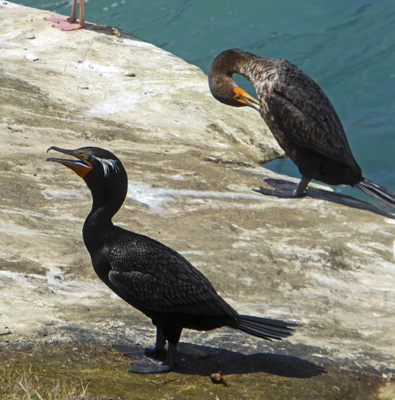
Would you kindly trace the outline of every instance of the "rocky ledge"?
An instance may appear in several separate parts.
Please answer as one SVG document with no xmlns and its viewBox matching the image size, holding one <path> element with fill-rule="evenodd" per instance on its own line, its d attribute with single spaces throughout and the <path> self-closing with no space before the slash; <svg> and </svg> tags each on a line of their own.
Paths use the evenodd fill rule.
<svg viewBox="0 0 395 400">
<path fill-rule="evenodd" d="M 196 67 L 144 41 L 113 28 L 90 24 L 84 30 L 62 33 L 43 20 L 48 12 L 2 2 L 0 6 L 0 68 L 1 134 L 0 279 L 0 356 L 27 345 L 137 343 L 150 346 L 154 339 L 154 331 L 146 318 L 113 295 L 94 274 L 81 235 L 82 224 L 91 206 L 90 192 L 80 179 L 65 168 L 45 162 L 47 148 L 52 145 L 70 148 L 92 145 L 109 149 L 123 161 L 130 178 L 128 198 L 114 222 L 161 241 L 181 253 L 206 275 L 224 298 L 240 312 L 298 322 L 300 326 L 290 339 L 279 343 L 270 343 L 225 329 L 204 333 L 184 331 L 182 342 L 208 347 L 220 348 L 246 355 L 261 354 L 280 359 L 285 356 L 318 369 L 333 367 L 386 378 L 386 394 L 394 392 L 390 377 L 395 368 L 395 307 L 394 218 L 365 203 L 342 196 L 314 185 L 307 198 L 294 200 L 281 200 L 256 194 L 250 189 L 263 185 L 263 178 L 293 180 L 261 168 L 260 163 L 279 157 L 282 153 L 260 118 L 253 110 L 233 109 L 216 102 L 209 93 L 206 76 Z M 227 370 L 234 374 L 248 372 L 235 367 Z M 276 369 L 266 368 L 253 370 L 276 374 Z"/>
</svg>

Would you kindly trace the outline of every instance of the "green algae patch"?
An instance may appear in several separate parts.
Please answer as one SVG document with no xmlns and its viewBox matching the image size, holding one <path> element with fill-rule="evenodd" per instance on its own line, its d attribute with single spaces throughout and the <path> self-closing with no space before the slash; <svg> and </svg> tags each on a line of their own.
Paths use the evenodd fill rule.
<svg viewBox="0 0 395 400">
<path fill-rule="evenodd" d="M 265 400 L 322 399 L 384 400 L 383 393 L 390 393 L 395 385 L 375 375 L 346 371 L 334 366 L 323 368 L 301 360 L 277 360 L 275 355 L 266 358 L 266 364 L 272 363 L 272 370 L 253 372 L 260 369 L 257 365 L 242 365 L 246 363 L 253 364 L 258 359 L 230 352 L 212 357 L 181 357 L 181 361 L 175 372 L 163 374 L 140 375 L 127 372 L 130 360 L 109 346 L 99 345 L 88 346 L 57 344 L 52 343 L 47 345 L 26 347 L 22 349 L 3 348 L 1 352 L 0 373 L 0 389 L 1 399 L 61 400 L 66 399 L 106 399 L 110 400 L 137 399 L 261 399 Z M 247 367 L 251 369 L 250 373 L 233 373 L 225 374 L 219 370 L 218 357 L 221 361 L 226 356 L 228 364 L 236 359 L 238 365 L 232 365 L 233 370 L 246 371 Z M 309 373 L 301 373 L 297 376 L 296 369 L 313 368 Z M 223 365 L 225 371 L 230 366 Z"/>
</svg>

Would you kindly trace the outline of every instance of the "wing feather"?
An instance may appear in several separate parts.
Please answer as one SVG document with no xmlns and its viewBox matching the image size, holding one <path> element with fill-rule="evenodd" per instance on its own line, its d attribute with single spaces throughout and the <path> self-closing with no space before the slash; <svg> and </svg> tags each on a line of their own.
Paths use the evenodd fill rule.
<svg viewBox="0 0 395 400">
<path fill-rule="evenodd" d="M 124 233 L 111 248 L 111 252 L 108 256 L 111 267 L 108 278 L 115 291 L 131 304 L 141 309 L 143 307 L 148 310 L 163 312 L 178 312 L 193 315 L 216 316 L 220 317 L 228 316 L 234 318 L 237 314 L 217 293 L 209 281 L 181 255 L 168 247 L 150 238 L 123 230 Z"/>
<path fill-rule="evenodd" d="M 267 106 L 267 113 L 271 115 L 277 125 L 284 134 L 288 141 L 302 148 L 311 150 L 348 165 L 358 172 L 359 168 L 353 156 L 342 124 L 333 106 L 330 101 L 318 85 L 302 71 L 288 60 L 280 60 L 276 74 L 272 75 L 272 81 L 263 100 Z"/>
</svg>

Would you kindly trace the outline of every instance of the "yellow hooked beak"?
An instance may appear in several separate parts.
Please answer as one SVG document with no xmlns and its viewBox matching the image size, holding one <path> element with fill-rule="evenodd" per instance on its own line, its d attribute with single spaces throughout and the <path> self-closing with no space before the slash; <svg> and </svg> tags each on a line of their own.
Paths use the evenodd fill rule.
<svg viewBox="0 0 395 400">
<path fill-rule="evenodd" d="M 260 109 L 260 105 L 259 101 L 251 96 L 245 91 L 241 88 L 239 87 L 235 87 L 234 90 L 235 96 L 234 94 L 234 99 L 238 102 L 253 108 L 259 111 Z"/>
</svg>

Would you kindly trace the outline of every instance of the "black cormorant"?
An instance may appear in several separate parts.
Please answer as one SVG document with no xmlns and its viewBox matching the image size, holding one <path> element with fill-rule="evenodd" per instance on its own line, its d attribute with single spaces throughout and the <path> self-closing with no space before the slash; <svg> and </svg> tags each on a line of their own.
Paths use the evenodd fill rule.
<svg viewBox="0 0 395 400">
<path fill-rule="evenodd" d="M 248 106 L 258 110 L 281 147 L 299 169 L 302 178 L 295 191 L 290 192 L 279 189 L 260 188 L 259 192 L 280 197 L 300 197 L 306 194 L 307 185 L 313 179 L 332 185 L 350 185 L 359 189 L 390 206 L 395 208 L 395 194 L 363 177 L 361 170 L 352 153 L 343 127 L 337 114 L 329 99 L 315 82 L 294 64 L 284 59 L 263 58 L 237 49 L 231 49 L 223 52 L 216 57 L 211 66 L 208 74 L 211 93 L 218 101 L 234 107 Z M 259 102 L 237 86 L 232 77 L 236 73 L 242 75 L 252 83 L 259 98 Z"/>
<path fill-rule="evenodd" d="M 169 345 L 165 361 L 161 364 L 145 357 L 134 365 L 130 371 L 140 373 L 152 373 L 168 371 L 175 365 L 177 345 L 183 328 L 199 330 L 210 330 L 225 326 L 240 330 L 264 339 L 281 339 L 292 334 L 291 324 L 276 320 L 240 315 L 219 296 L 209 281 L 182 256 L 170 248 L 150 238 L 113 225 L 112 218 L 122 205 L 127 194 L 127 174 L 120 160 L 110 152 L 97 147 L 85 147 L 74 150 L 68 150 L 51 146 L 48 150 L 54 150 L 75 157 L 71 159 L 48 158 L 48 161 L 61 163 L 82 177 L 91 191 L 93 202 L 92 209 L 86 219 L 83 229 L 83 240 L 90 254 L 94 270 L 102 281 L 121 298 L 150 318 L 157 329 L 157 336 L 155 349 L 145 354 L 153 356 L 163 354 L 166 341 Z"/>
</svg>

